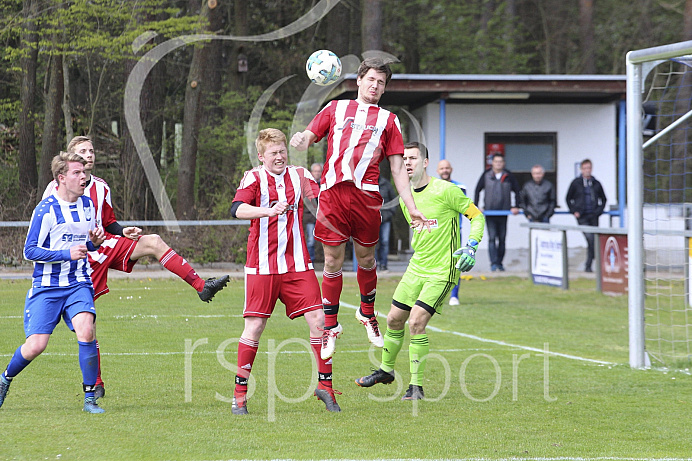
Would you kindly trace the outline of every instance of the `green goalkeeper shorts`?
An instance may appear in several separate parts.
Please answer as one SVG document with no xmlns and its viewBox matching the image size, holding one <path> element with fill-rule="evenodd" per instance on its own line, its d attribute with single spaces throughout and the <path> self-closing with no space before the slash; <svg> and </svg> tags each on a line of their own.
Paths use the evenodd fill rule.
<svg viewBox="0 0 692 461">
<path fill-rule="evenodd" d="M 436 313 L 440 314 L 446 297 L 455 284 L 444 280 L 423 276 L 406 271 L 399 283 L 393 295 L 393 300 L 401 304 L 412 307 L 418 300 L 435 309 Z"/>
</svg>

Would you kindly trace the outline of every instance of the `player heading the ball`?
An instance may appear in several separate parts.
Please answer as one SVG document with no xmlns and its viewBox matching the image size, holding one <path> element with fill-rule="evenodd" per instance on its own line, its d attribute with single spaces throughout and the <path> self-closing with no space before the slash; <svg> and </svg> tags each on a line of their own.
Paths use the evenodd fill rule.
<svg viewBox="0 0 692 461">
<path fill-rule="evenodd" d="M 360 294 L 360 307 L 356 312 L 356 318 L 365 326 L 368 338 L 376 347 L 382 347 L 383 341 L 374 310 L 377 280 L 375 254 L 375 247 L 379 239 L 380 210 L 382 203 L 378 182 L 380 174 L 379 163 L 385 159 L 389 160 L 394 183 L 411 217 L 411 226 L 420 229 L 428 225 L 425 216 L 417 209 L 410 191 L 408 177 L 403 164 L 403 141 L 399 119 L 396 115 L 377 105 L 392 75 L 389 65 L 380 58 L 368 58 L 360 64 L 357 73 L 358 96 L 356 100 L 333 100 L 317 114 L 304 131 L 293 135 L 290 145 L 299 150 L 306 150 L 309 145 L 327 137 L 327 155 L 322 175 L 314 236 L 323 244 L 325 260 L 322 287 L 322 302 L 325 312 L 325 330 L 322 340 L 321 358 L 325 359 L 333 356 L 336 340 L 344 330 L 337 320 L 343 282 L 342 273 L 346 242 L 352 239 L 358 264 L 357 277 Z"/>
</svg>

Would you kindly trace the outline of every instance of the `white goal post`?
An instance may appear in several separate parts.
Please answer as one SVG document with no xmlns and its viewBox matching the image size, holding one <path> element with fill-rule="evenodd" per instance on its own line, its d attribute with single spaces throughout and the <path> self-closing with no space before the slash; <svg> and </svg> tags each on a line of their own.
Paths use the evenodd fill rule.
<svg viewBox="0 0 692 461">
<path fill-rule="evenodd" d="M 666 126 L 656 130 L 655 135 L 644 143 L 643 128 L 643 106 L 647 76 L 657 65 L 672 59 L 692 54 L 692 41 L 689 41 L 628 52 L 626 57 L 627 77 L 627 96 L 626 107 L 627 129 L 627 197 L 629 268 L 629 365 L 634 368 L 646 368 L 649 364 L 649 356 L 646 349 L 645 323 L 646 277 L 644 214 L 644 153 L 646 148 L 671 134 L 673 130 L 684 128 L 684 124 L 692 114 L 691 110 Z M 686 321 L 685 327 L 689 332 L 689 325 Z M 689 335 L 686 346 L 689 350 Z M 684 232 L 676 235 L 686 236 Z"/>
</svg>

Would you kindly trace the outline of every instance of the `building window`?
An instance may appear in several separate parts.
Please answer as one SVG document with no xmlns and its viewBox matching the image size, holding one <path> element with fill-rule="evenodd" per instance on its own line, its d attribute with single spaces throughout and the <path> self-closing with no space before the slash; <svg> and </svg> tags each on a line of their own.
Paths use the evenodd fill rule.
<svg viewBox="0 0 692 461">
<path fill-rule="evenodd" d="M 557 177 L 556 173 L 557 169 L 557 133 L 485 133 L 485 145 L 484 160 L 486 169 L 491 167 L 492 157 L 496 152 L 505 156 L 506 168 L 514 174 L 521 188 L 524 183 L 531 180 L 531 168 L 538 163 L 545 169 L 545 179 L 549 180 L 558 191 Z"/>
</svg>

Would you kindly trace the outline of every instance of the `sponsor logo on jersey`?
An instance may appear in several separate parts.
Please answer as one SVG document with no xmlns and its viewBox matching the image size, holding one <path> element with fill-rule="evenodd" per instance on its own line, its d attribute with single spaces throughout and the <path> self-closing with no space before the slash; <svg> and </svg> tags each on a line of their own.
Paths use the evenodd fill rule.
<svg viewBox="0 0 692 461">
<path fill-rule="evenodd" d="M 343 130 L 349 127 L 353 130 L 358 131 L 364 131 L 369 130 L 373 132 L 373 134 L 377 134 L 380 129 L 375 125 L 364 125 L 356 123 L 353 117 L 346 118 L 342 127 L 336 127 L 340 130 Z"/>
<path fill-rule="evenodd" d="M 62 235 L 62 241 L 65 242 L 75 242 L 86 241 L 88 235 L 84 234 L 69 234 L 67 233 Z"/>
<path fill-rule="evenodd" d="M 439 227 L 438 226 L 438 220 L 436 219 L 428 219 L 427 222 L 429 225 L 431 229 Z"/>
</svg>

